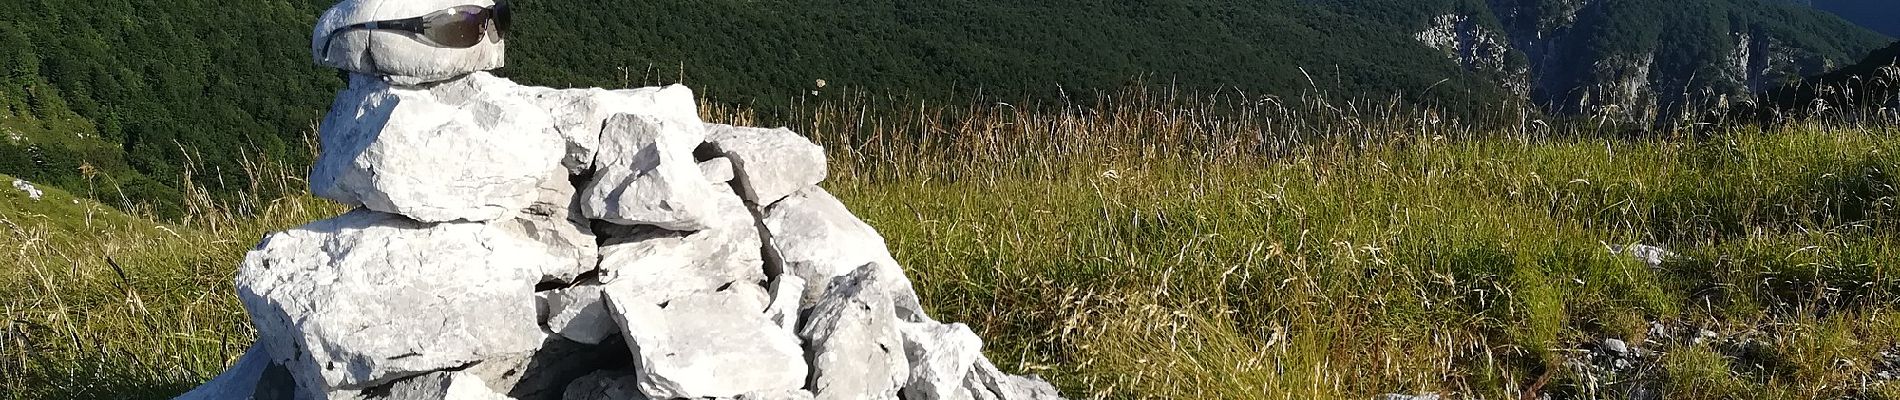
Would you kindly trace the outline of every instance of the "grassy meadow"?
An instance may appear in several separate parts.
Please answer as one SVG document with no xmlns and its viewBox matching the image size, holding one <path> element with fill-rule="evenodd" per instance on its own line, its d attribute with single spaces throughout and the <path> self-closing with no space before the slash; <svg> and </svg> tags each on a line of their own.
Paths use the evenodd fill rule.
<svg viewBox="0 0 1900 400">
<path fill-rule="evenodd" d="M 1180 97 L 1133 91 L 1088 105 L 917 106 L 900 113 L 869 113 L 899 100 L 862 95 L 803 102 L 781 121 L 825 144 L 834 158 L 829 188 L 883 234 L 937 318 L 968 323 L 988 340 L 986 352 L 1006 370 L 1040 374 L 1077 399 L 1369 399 L 1385 393 L 1437 393 L 1449 398 L 1900 399 L 1900 382 L 1875 377 L 1900 366 L 1881 352 L 1900 352 L 1900 176 L 1900 130 L 1879 121 L 1740 128 L 1687 127 L 1633 135 L 1603 114 L 1558 128 L 1523 113 L 1504 127 L 1479 128 L 1396 103 L 1329 104 L 1319 98 Z M 187 219 L 162 223 L 53 190 L 40 202 L 0 187 L 0 399 L 166 399 L 217 373 L 247 346 L 252 334 L 230 284 L 238 258 L 264 234 L 344 211 L 309 197 L 217 201 L 196 194 Z M 709 120 L 750 124 L 766 119 L 744 108 L 709 106 Z M 1632 244 L 1658 245 L 1672 253 L 1657 266 L 1618 252 Z M 1603 340 L 1615 338 L 1639 350 L 1616 367 L 1604 359 Z M 249 185 L 298 186 L 296 174 L 259 172 Z"/>
</svg>

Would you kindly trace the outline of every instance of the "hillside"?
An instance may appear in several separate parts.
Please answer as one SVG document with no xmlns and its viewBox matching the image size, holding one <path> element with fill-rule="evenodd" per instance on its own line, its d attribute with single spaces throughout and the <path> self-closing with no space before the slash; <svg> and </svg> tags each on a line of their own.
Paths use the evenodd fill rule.
<svg viewBox="0 0 1900 400">
<path fill-rule="evenodd" d="M 1886 35 L 1900 37 L 1900 3 L 1888 0 L 1792 0 L 1798 3 L 1808 5 L 1833 14 L 1867 28 Z"/>
<path fill-rule="evenodd" d="M 867 91 L 890 94 L 889 104 L 1005 101 L 1015 104 L 1088 104 L 1098 92 L 1140 84 L 1204 93 L 1235 90 L 1253 96 L 1355 98 L 1433 105 L 1466 116 L 1525 98 L 1563 113 L 1592 111 L 1596 105 L 1666 106 L 1683 100 L 1680 93 L 1733 94 L 1844 65 L 1882 44 L 1883 37 L 1804 7 L 1761 0 L 1634 1 L 1630 0 L 1277 0 L 1234 2 L 1195 0 L 1104 4 L 1067 0 L 1028 3 L 982 0 L 927 2 L 642 1 L 521 0 L 509 75 L 526 83 L 559 86 L 626 86 L 684 81 L 715 102 L 750 105 L 769 118 L 812 99 Z M 335 73 L 311 65 L 306 47 L 311 22 L 328 0 L 244 2 L 121 0 L 27 0 L 0 3 L 0 104 L 0 171 L 81 193 L 148 203 L 159 216 L 182 216 L 184 174 L 222 196 L 247 186 L 243 171 L 272 165 L 295 170 L 308 162 L 307 134 L 341 84 Z"/>
</svg>

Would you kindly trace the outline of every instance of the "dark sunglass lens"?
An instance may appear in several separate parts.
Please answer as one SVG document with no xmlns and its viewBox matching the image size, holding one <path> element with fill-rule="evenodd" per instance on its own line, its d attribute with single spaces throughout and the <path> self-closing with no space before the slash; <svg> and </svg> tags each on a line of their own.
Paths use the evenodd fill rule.
<svg viewBox="0 0 1900 400">
<path fill-rule="evenodd" d="M 494 18 L 498 30 L 504 34 L 511 31 L 512 19 L 512 14 L 511 9 L 506 1 L 498 1 L 493 8 Z"/>
<path fill-rule="evenodd" d="M 473 12 L 457 10 L 430 19 L 423 34 L 430 40 L 443 46 L 458 48 L 465 48 L 472 47 L 480 43 L 483 38 L 486 27 L 486 18 L 479 12 Z"/>
</svg>

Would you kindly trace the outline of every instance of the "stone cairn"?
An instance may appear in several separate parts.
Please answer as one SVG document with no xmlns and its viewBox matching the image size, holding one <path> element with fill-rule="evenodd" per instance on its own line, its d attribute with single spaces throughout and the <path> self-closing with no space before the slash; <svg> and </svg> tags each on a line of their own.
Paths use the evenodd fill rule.
<svg viewBox="0 0 1900 400">
<path fill-rule="evenodd" d="M 308 181 L 316 195 L 360 208 L 337 217 L 268 236 L 245 258 L 235 283 L 258 332 L 258 342 L 229 371 L 180 399 L 389 399 L 393 400 L 502 399 L 626 400 L 633 399 L 1059 399 L 1054 387 L 1037 378 L 1006 375 L 981 355 L 982 340 L 967 326 L 932 321 L 878 234 L 818 185 L 827 172 L 825 150 L 792 131 L 702 123 L 692 91 L 680 86 L 623 90 L 526 87 L 481 71 L 457 78 L 419 86 L 394 85 L 380 77 L 356 73 L 319 130 L 323 149 Z"/>
</svg>

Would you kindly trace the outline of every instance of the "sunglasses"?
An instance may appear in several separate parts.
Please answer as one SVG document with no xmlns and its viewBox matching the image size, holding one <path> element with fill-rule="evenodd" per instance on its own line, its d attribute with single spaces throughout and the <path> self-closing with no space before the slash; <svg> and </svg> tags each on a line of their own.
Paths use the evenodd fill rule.
<svg viewBox="0 0 1900 400">
<path fill-rule="evenodd" d="M 504 33 L 510 30 L 512 13 L 505 1 L 497 1 L 493 8 L 469 5 L 453 7 L 418 17 L 403 19 L 367 22 L 341 27 L 330 32 L 330 38 L 341 32 L 357 29 L 402 31 L 413 34 L 426 44 L 440 47 L 464 49 L 473 47 L 481 43 L 485 37 L 500 42 Z M 326 43 L 322 53 L 328 55 L 330 43 Z"/>
</svg>

